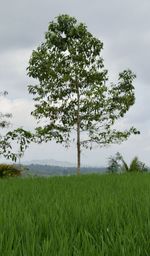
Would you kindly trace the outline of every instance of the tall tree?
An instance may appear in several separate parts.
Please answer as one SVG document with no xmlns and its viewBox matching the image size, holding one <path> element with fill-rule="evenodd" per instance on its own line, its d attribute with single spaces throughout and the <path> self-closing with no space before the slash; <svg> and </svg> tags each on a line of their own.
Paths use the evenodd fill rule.
<svg viewBox="0 0 150 256">
<path fill-rule="evenodd" d="M 45 41 L 32 53 L 27 70 L 29 76 L 34 78 L 38 81 L 38 85 L 30 85 L 28 88 L 30 93 L 34 95 L 35 109 L 31 114 L 39 121 L 44 121 L 41 126 L 36 127 L 36 135 L 38 138 L 38 142 L 47 141 L 54 139 L 59 143 L 70 143 L 72 131 L 77 131 L 75 136 L 77 148 L 77 173 L 80 174 L 80 163 L 81 147 L 92 147 L 93 142 L 102 146 L 113 143 L 118 143 L 128 138 L 130 134 L 139 132 L 132 126 L 129 130 L 119 131 L 113 128 L 115 121 L 123 116 L 135 102 L 133 81 L 135 76 L 130 70 L 126 70 L 119 74 L 119 80 L 117 84 L 107 85 L 108 78 L 107 71 L 104 67 L 103 60 L 101 56 L 101 51 L 103 47 L 103 43 L 92 35 L 87 29 L 86 25 L 82 23 L 78 23 L 76 19 L 67 15 L 60 15 L 53 21 L 49 23 L 48 30 L 45 34 Z"/>
</svg>

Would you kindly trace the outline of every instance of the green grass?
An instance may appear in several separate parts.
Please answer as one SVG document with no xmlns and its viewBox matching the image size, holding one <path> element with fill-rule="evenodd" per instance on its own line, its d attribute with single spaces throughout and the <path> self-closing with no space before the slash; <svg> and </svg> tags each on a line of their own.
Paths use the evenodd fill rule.
<svg viewBox="0 0 150 256">
<path fill-rule="evenodd" d="M 5 256 L 98 256 L 140 256 L 150 256 L 150 174 L 130 174 L 128 175 L 90 175 L 78 177 L 31 178 L 23 179 L 15 178 L 8 180 L 0 180 L 0 255 Z"/>
</svg>

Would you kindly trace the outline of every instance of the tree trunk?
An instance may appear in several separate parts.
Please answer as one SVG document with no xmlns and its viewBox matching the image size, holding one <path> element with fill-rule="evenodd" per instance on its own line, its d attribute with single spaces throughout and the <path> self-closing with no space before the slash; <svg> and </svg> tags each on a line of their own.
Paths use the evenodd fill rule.
<svg viewBox="0 0 150 256">
<path fill-rule="evenodd" d="M 80 137 L 80 102 L 79 87 L 77 90 L 77 102 L 78 100 L 77 107 L 77 175 L 80 175 L 80 171 L 81 157 L 81 151 L 80 146 L 81 148 Z"/>
</svg>

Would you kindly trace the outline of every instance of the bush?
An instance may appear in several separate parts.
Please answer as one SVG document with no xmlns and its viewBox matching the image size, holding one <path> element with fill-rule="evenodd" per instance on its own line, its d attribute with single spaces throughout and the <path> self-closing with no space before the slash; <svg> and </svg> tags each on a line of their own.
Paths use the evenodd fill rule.
<svg viewBox="0 0 150 256">
<path fill-rule="evenodd" d="M 19 169 L 16 165 L 4 164 L 0 164 L 0 178 L 7 177 L 13 177 L 20 176 L 21 174 L 21 169 Z"/>
</svg>

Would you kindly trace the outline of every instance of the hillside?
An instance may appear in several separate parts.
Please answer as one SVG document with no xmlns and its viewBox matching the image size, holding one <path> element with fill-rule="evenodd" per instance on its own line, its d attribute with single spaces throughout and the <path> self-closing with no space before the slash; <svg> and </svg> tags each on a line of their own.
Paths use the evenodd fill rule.
<svg viewBox="0 0 150 256">
<path fill-rule="evenodd" d="M 34 175 L 41 176 L 58 175 L 71 175 L 76 174 L 76 167 L 69 167 L 55 166 L 36 164 L 32 164 L 28 165 L 25 165 L 26 170 L 27 169 L 26 173 L 29 174 L 27 173 Z M 81 167 L 81 172 L 82 174 L 89 173 L 101 173 L 107 170 L 106 169 L 105 167 Z"/>
</svg>

